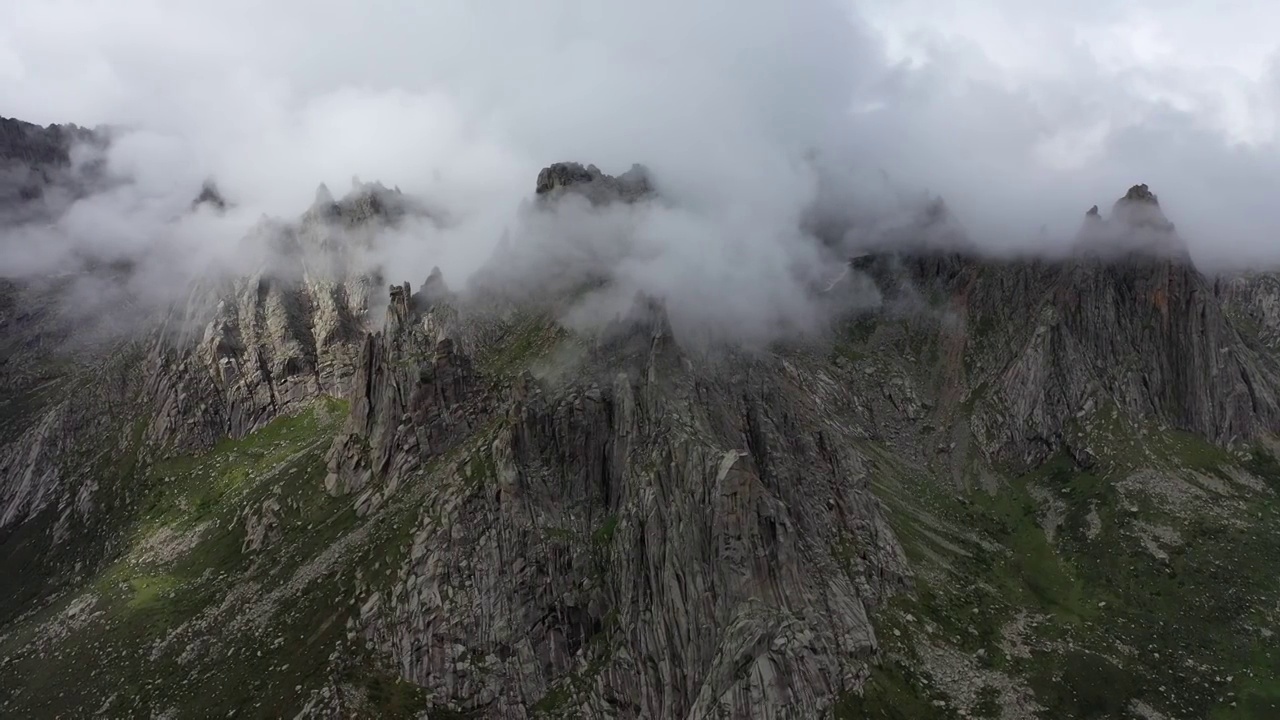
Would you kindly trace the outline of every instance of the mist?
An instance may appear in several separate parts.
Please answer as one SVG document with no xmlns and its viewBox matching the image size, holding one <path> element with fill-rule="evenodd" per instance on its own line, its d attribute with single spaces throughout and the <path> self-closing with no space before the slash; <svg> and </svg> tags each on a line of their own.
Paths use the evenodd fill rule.
<svg viewBox="0 0 1280 720">
<path fill-rule="evenodd" d="M 0 239 L 0 275 L 57 273 L 76 253 L 127 260 L 141 267 L 139 291 L 156 300 L 173 297 L 201 273 L 249 271 L 259 258 L 244 238 L 263 216 L 293 219 L 308 208 L 321 181 L 340 195 L 354 176 L 398 187 L 448 214 L 446 224 L 413 219 L 383 233 L 369 258 L 388 280 L 419 282 L 437 265 L 457 288 L 487 263 L 499 262 L 530 286 L 565 268 L 608 274 L 615 285 L 569 313 L 576 323 L 608 316 L 637 291 L 664 297 L 686 327 L 728 327 L 757 338 L 814 327 L 822 318 L 810 291 L 840 273 L 845 249 L 883 239 L 941 196 L 970 244 L 989 253 L 1058 253 L 1067 248 L 1091 204 L 1106 208 L 1136 182 L 1150 185 L 1199 264 L 1212 269 L 1279 262 L 1280 152 L 1277 148 L 1280 72 L 1275 41 L 1262 32 L 1280 12 L 1240 1 L 1198 12 L 1148 0 L 1026 3 L 990 0 L 970 4 L 756 0 L 618 2 L 471 0 L 274 3 L 54 0 L 0 5 L 0 92 L 7 114 L 30 122 L 112 126 L 114 140 L 104 153 L 111 188 L 56 211 L 56 221 L 7 229 Z M 650 169 L 664 201 L 601 209 L 572 204 L 543 217 L 522 211 L 540 168 L 557 161 L 589 162 L 614 175 L 640 161 Z M 805 227 L 813 210 L 859 220 L 838 242 L 819 242 Z M 224 214 L 190 207 L 204 180 L 213 177 L 231 206 Z M 515 251 L 494 255 L 504 235 Z"/>
</svg>

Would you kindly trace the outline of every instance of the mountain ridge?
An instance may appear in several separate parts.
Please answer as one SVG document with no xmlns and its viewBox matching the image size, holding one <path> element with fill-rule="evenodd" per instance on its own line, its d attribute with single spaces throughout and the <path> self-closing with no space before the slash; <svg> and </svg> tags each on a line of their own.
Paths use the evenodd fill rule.
<svg viewBox="0 0 1280 720">
<path fill-rule="evenodd" d="M 852 260 L 841 282 L 873 283 L 885 304 L 839 317 L 823 342 L 780 342 L 762 350 L 686 346 L 674 333 L 664 301 L 640 294 L 615 321 L 595 329 L 564 326 L 554 301 L 526 305 L 453 290 L 437 270 L 416 290 L 351 267 L 344 249 L 401 213 L 398 192 L 358 182 L 342 201 L 324 189 L 297 223 L 262 228 L 276 252 L 261 273 L 199 287 L 145 335 L 59 363 L 57 306 L 16 286 L 3 294 L 4 386 L 25 389 L 4 402 L 0 455 L 0 556 L 6 576 L 23 578 L 0 607 L 0 711 L 31 714 L 618 718 L 995 717 L 1200 716 L 1266 717 L 1280 690 L 1245 672 L 1280 667 L 1264 647 L 1280 588 L 1258 568 L 1275 538 L 1277 322 L 1274 275 L 1208 278 L 1182 256 L 1144 245 L 1116 256 L 1085 253 L 1062 261 L 1005 261 L 949 251 L 877 249 Z M 593 205 L 643 201 L 655 187 L 644 168 L 614 179 L 591 167 L 558 163 L 541 172 L 533 188 L 544 209 L 581 191 Z M 1166 624 L 1185 630 L 1186 648 L 1159 638 Z M 1168 579 L 1190 610 L 1162 604 Z M 1125 202 L 1157 203 L 1141 184 Z M 86 657 L 114 660 L 85 678 Z M 1194 620 L 1221 636 L 1204 647 Z M 1185 662 L 1202 669 L 1174 688 Z"/>
</svg>

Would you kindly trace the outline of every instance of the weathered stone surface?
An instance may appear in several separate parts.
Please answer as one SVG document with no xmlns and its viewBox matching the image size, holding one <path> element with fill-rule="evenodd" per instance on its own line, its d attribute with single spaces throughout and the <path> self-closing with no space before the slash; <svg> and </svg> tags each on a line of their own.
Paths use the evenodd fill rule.
<svg viewBox="0 0 1280 720">
<path fill-rule="evenodd" d="M 497 428 L 455 472 L 476 482 L 449 482 L 430 494 L 410 559 L 390 597 L 376 598 L 363 632 L 390 654 L 404 676 L 428 688 L 441 703 L 495 718 L 525 717 L 530 707 L 576 676 L 565 709 L 592 717 L 808 717 L 829 706 L 835 696 L 860 684 L 876 644 L 866 612 L 909 581 L 905 559 L 869 488 L 869 473 L 842 426 L 776 362 L 747 360 L 698 370 L 675 344 L 660 306 L 642 298 L 633 314 L 605 333 L 582 377 L 613 374 L 612 380 L 549 385 L 525 373 L 516 378 L 501 403 Z M 414 457 L 421 451 L 410 443 L 380 443 L 375 466 L 404 473 L 417 465 L 386 458 L 389 447 Z M 389 424 L 372 422 L 371 447 Z"/>
<path fill-rule="evenodd" d="M 437 269 L 418 294 L 412 293 L 408 283 L 391 287 L 384 331 L 367 334 L 361 349 L 351 396 L 351 414 L 345 429 L 330 451 L 326 488 L 333 494 L 364 491 L 372 480 L 391 483 L 385 492 L 392 492 L 400 479 L 429 459 L 442 454 L 475 429 L 482 410 L 471 358 L 460 349 L 452 334 L 454 311 L 447 303 L 448 293 Z"/>
<path fill-rule="evenodd" d="M 648 171 L 641 165 L 635 164 L 628 171 L 617 177 L 606 175 L 593 165 L 583 166 L 578 163 L 557 163 L 543 169 L 538 175 L 535 190 L 541 199 L 555 199 L 570 193 L 581 195 L 596 205 L 615 201 L 634 202 L 652 194 L 654 190 Z"/>
<path fill-rule="evenodd" d="M 1087 462 L 1088 450 L 1071 446 L 1071 427 L 1094 413 L 1114 407 L 1134 422 L 1158 422 L 1226 444 L 1255 439 L 1280 428 L 1279 365 L 1251 330 L 1235 319 L 1249 313 L 1265 326 L 1270 284 L 1262 281 L 1228 280 L 1216 284 L 1197 270 L 1190 260 L 1161 246 L 1128 246 L 1123 253 L 1103 255 L 1082 249 L 1085 255 L 1061 261 L 991 261 L 950 254 L 862 259 L 860 269 L 876 278 L 890 303 L 905 292 L 941 293 L 960 324 L 952 334 L 962 343 L 966 363 L 956 367 L 949 381 L 962 393 L 973 393 L 972 433 L 990 457 L 1029 467 L 1065 447 Z M 1141 185 L 1121 201 L 1155 204 L 1155 198 Z"/>
<path fill-rule="evenodd" d="M 245 526 L 245 537 L 242 547 L 242 552 L 256 552 L 267 548 L 274 544 L 280 539 L 281 535 L 279 516 L 281 512 L 281 505 L 275 497 L 268 497 L 257 507 L 247 507 L 243 513 Z"/>
<path fill-rule="evenodd" d="M 326 209 L 313 206 L 297 226 L 264 226 L 256 237 L 271 249 L 258 273 L 212 286 L 196 288 L 185 305 L 173 310 L 157 343 L 150 378 L 152 396 L 161 399 L 160 425 L 152 430 L 153 439 L 182 448 L 207 448 L 219 437 L 241 437 L 321 395 L 345 397 L 355 376 L 361 344 L 370 325 L 368 315 L 372 277 L 356 264 L 355 255 L 382 223 L 390 222 L 405 210 L 384 197 L 392 193 L 379 185 L 363 185 Z M 201 418 L 191 425 L 163 420 L 179 405 L 192 410 L 184 416 Z"/>
<path fill-rule="evenodd" d="M 1103 219 L 1096 205 L 1090 208 L 1076 239 L 1075 254 L 1097 257 L 1109 260 L 1124 260 L 1133 257 L 1166 257 L 1187 261 L 1188 257 L 1185 241 L 1177 234 L 1175 225 L 1166 217 L 1155 194 L 1144 183 L 1132 187 L 1114 203 L 1109 216 Z"/>
<path fill-rule="evenodd" d="M 43 127 L 13 119 L 0 117 L 0 222 L 11 224 L 50 219 L 73 199 L 84 194 L 92 183 L 101 179 L 102 163 L 100 158 L 82 157 L 73 158 L 73 147 L 100 153 L 107 141 L 107 134 L 69 124 Z"/>
</svg>

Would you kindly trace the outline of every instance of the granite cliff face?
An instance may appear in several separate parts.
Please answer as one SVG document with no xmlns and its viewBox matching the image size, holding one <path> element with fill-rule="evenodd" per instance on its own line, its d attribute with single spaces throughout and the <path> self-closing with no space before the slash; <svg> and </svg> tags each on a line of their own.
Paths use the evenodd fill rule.
<svg viewBox="0 0 1280 720">
<path fill-rule="evenodd" d="M 944 378 L 951 395 L 968 395 L 973 405 L 967 429 L 987 457 L 1026 469 L 1036 466 L 1061 449 L 1087 467 L 1091 452 L 1080 429 L 1100 413 L 1119 412 L 1132 423 L 1152 422 L 1192 433 L 1226 446 L 1275 433 L 1280 419 L 1275 390 L 1280 370 L 1256 324 L 1237 321 L 1242 313 L 1265 314 L 1268 283 L 1241 277 L 1212 279 L 1198 271 L 1145 185 L 1138 185 L 1118 201 L 1111 217 L 1104 221 L 1094 208 L 1087 214 L 1079 256 L 1062 261 L 998 261 L 947 254 L 863 257 L 856 261 L 890 297 L 904 286 L 933 295 L 951 325 L 948 351 L 961 356 Z"/>
<path fill-rule="evenodd" d="M 43 127 L 13 119 L 0 117 L 0 220 L 9 225 L 53 217 L 76 198 L 83 196 L 105 181 L 102 157 L 109 135 L 106 129 L 92 130 L 69 124 Z"/>
<path fill-rule="evenodd" d="M 1280 548 L 1277 508 L 1277 281 L 1269 274 L 1207 278 L 1191 264 L 1152 192 L 1135 185 L 1106 216 L 1089 211 L 1075 255 L 1063 261 L 1001 261 L 938 247 L 939 231 L 908 248 L 872 248 L 822 292 L 837 296 L 845 283 L 876 288 L 883 305 L 836 318 L 831 337 L 758 349 L 687 347 L 673 332 L 663 302 L 640 294 L 617 320 L 592 330 L 562 324 L 563 286 L 546 286 L 537 301 L 499 290 L 500 271 L 456 289 L 436 270 L 416 289 L 361 269 L 358 254 L 407 213 L 431 214 L 398 191 L 359 182 L 340 200 L 325 187 L 297 221 L 265 223 L 249 241 L 264 251 L 257 273 L 206 281 L 135 334 L 76 345 L 58 282 L 3 281 L 0 302 L 0 573 L 15 580 L 0 596 L 0 712 L 17 715 L 507 718 L 1118 717 L 1270 717 L 1280 663 L 1268 641 L 1280 627 L 1280 589 L 1268 562 Z M 538 174 L 531 214 L 585 198 L 591 206 L 656 201 L 659 188 L 641 166 L 619 177 L 567 162 Z M 926 229 L 945 224 L 939 203 L 922 220 Z M 211 184 L 195 203 L 228 204 Z"/>
<path fill-rule="evenodd" d="M 477 385 L 471 367 L 484 367 L 484 346 L 471 345 L 464 329 L 452 337 L 439 304 L 415 312 L 407 288 L 394 288 L 386 335 L 371 335 L 353 403 L 353 415 L 332 454 L 330 488 L 358 493 L 358 513 L 378 507 L 416 472 L 466 442 L 474 447 L 449 473 L 458 476 L 423 490 L 432 518 L 423 513 L 408 557 L 390 587 L 370 599 L 357 627 L 406 677 L 446 703 L 483 709 L 490 717 L 521 717 L 540 702 L 557 712 L 596 717 L 792 717 L 819 711 L 841 689 L 859 684 L 876 638 L 867 613 L 889 595 L 906 587 L 910 571 L 869 485 L 869 470 L 850 444 L 860 433 L 840 420 L 852 407 L 837 383 L 806 390 L 800 370 L 780 359 L 731 358 L 706 366 L 685 356 L 670 334 L 662 307 L 641 297 L 632 314 L 595 337 L 570 382 L 541 381 L 526 369 L 497 384 Z M 427 346 L 435 353 L 408 363 L 417 373 L 397 370 Z M 476 363 L 461 348 L 478 347 L 483 362 Z M 465 309 L 453 310 L 457 328 L 466 325 Z"/>
</svg>

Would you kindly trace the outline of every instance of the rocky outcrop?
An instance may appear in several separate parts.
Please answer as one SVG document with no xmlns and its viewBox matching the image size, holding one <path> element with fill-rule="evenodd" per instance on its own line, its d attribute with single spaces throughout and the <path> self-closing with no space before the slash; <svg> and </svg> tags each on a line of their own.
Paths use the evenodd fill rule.
<svg viewBox="0 0 1280 720">
<path fill-rule="evenodd" d="M 1227 313 L 1246 336 L 1254 334 L 1270 351 L 1280 350 L 1280 277 L 1273 273 L 1261 272 L 1248 272 L 1223 275 L 1215 280 L 1214 293 Z"/>
<path fill-rule="evenodd" d="M 155 344 L 149 382 L 150 396 L 157 399 L 159 409 L 150 436 L 153 441 L 180 451 L 208 448 L 220 437 L 242 437 L 281 415 L 288 414 L 320 396 L 345 397 L 351 390 L 369 323 L 371 276 L 356 259 L 384 226 L 397 222 L 413 205 L 382 185 L 357 183 L 350 194 L 335 202 L 322 185 L 315 203 L 296 225 L 264 223 L 251 237 L 263 259 L 256 274 L 195 289 L 187 302 L 174 308 Z"/>
<path fill-rule="evenodd" d="M 993 377 L 996 405 L 976 416 L 979 432 L 999 457 L 1030 466 L 1069 443 L 1070 428 L 1097 411 L 1117 409 L 1134 423 L 1155 421 L 1227 444 L 1256 437 L 1280 427 L 1280 405 L 1275 394 L 1280 372 L 1272 359 L 1258 352 L 1237 329 L 1214 296 L 1212 284 L 1191 266 L 1175 261 L 1150 259 L 1110 265 L 1098 260 L 1077 261 L 1057 270 L 1051 284 L 1034 301 L 1033 321 L 1021 332 L 1001 329 L 1017 339 L 1017 353 L 1003 371 Z M 1080 447 L 1077 459 L 1087 462 L 1087 450 Z"/>
<path fill-rule="evenodd" d="M 192 208 L 197 209 L 203 206 L 207 206 L 216 211 L 222 211 L 226 209 L 228 204 L 214 181 L 210 179 L 203 183 L 200 191 L 192 203 Z"/>
<path fill-rule="evenodd" d="M 149 435 L 153 442 L 182 451 L 205 449 L 222 437 L 240 438 L 322 395 L 344 396 L 354 375 L 365 304 L 363 279 L 342 282 L 320 279 L 292 282 L 262 274 L 233 283 L 217 302 L 199 336 L 186 339 L 194 330 L 179 334 L 163 333 L 155 339 L 148 379 L 148 396 L 156 401 L 157 412 Z"/>
<path fill-rule="evenodd" d="M 391 287 L 384 330 L 366 335 L 361 349 L 352 391 L 350 416 L 344 430 L 330 450 L 326 489 L 335 494 L 365 491 L 357 503 L 363 512 L 394 491 L 400 480 L 432 458 L 441 455 L 476 429 L 484 412 L 471 357 L 459 345 L 453 333 L 454 309 L 447 304 L 448 294 L 437 269 L 418 294 L 412 293 L 408 283 Z"/>
<path fill-rule="evenodd" d="M 946 311 L 960 320 L 964 362 L 953 366 L 948 382 L 964 388 L 974 408 L 970 429 L 990 460 L 1031 468 L 1060 449 L 1068 449 L 1081 464 L 1090 462 L 1090 451 L 1072 440 L 1099 413 L 1117 411 L 1135 425 L 1154 423 L 1191 432 L 1224 445 L 1255 439 L 1280 428 L 1280 367 L 1241 319 L 1249 315 L 1265 326 L 1268 302 L 1257 281 L 1214 282 L 1195 268 L 1148 187 L 1138 184 L 1118 201 L 1110 219 L 1102 219 L 1095 207 L 1087 214 L 1078 255 L 1061 261 L 998 261 L 951 253 L 867 256 L 855 262 L 859 270 L 874 277 L 890 303 L 905 295 L 944 297 Z"/>
<path fill-rule="evenodd" d="M 199 353 L 226 400 L 230 436 L 239 437 L 279 415 L 320 395 L 343 396 L 349 388 L 354 371 L 359 336 L 363 333 L 363 282 L 344 283 L 322 280 L 291 283 L 261 275 L 237 283 L 234 294 L 220 302 L 213 320 L 208 324 Z"/>
<path fill-rule="evenodd" d="M 583 166 L 578 163 L 557 163 L 542 169 L 537 177 L 535 191 L 537 196 L 545 201 L 559 198 L 567 194 L 575 194 L 587 198 L 594 206 L 616 201 L 634 202 L 652 195 L 654 190 L 648 171 L 641 165 L 635 164 L 626 172 L 616 177 L 604 174 L 594 165 Z"/>
<path fill-rule="evenodd" d="M 1129 257 L 1165 257 L 1185 260 L 1189 257 L 1184 240 L 1177 234 L 1175 225 L 1168 220 L 1160 206 L 1158 198 L 1144 183 L 1132 187 L 1114 203 L 1110 215 L 1103 219 L 1096 205 L 1088 211 L 1076 239 L 1075 253 L 1107 260 L 1123 259 Z"/>
<path fill-rule="evenodd" d="M 96 139 L 93 131 L 73 124 L 40 126 L 9 118 L 0 118 L 0 162 L 12 162 L 38 168 L 43 166 L 62 167 L 70 165 L 72 146 L 79 142 L 90 142 Z"/>
<path fill-rule="evenodd" d="M 242 552 L 248 553 L 261 551 L 267 549 L 281 538 L 280 517 L 282 508 L 277 498 L 268 496 L 259 506 L 248 506 L 242 512 L 245 528 L 245 536 L 242 546 Z"/>
<path fill-rule="evenodd" d="M 102 180 L 104 167 L 100 155 L 108 140 L 106 131 L 94 131 L 71 124 L 42 127 L 14 119 L 0 118 L 0 223 L 13 224 L 49 219 L 74 198 L 82 196 L 94 183 Z M 83 149 L 87 151 L 76 155 L 72 149 Z"/>
<path fill-rule="evenodd" d="M 441 705 L 488 718 L 525 718 L 531 709 L 592 717 L 758 718 L 820 716 L 839 693 L 859 687 L 876 644 L 867 611 L 908 583 L 905 559 L 869 488 L 870 473 L 850 441 L 849 426 L 829 415 L 830 400 L 798 384 L 777 361 L 736 360 L 731 366 L 698 368 L 675 344 L 660 307 L 647 300 L 607 335 L 573 383 L 554 386 L 523 373 L 510 385 L 494 430 L 429 493 L 413 549 L 394 589 L 366 604 L 364 633 L 393 658 L 404 677 L 426 688 Z"/>
</svg>

